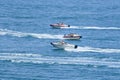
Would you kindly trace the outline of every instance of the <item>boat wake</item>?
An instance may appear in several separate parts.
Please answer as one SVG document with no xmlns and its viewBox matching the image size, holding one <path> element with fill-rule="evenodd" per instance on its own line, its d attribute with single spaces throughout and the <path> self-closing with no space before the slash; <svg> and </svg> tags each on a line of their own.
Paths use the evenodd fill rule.
<svg viewBox="0 0 120 80">
<path fill-rule="evenodd" d="M 92 52 L 105 53 L 120 53 L 120 49 L 105 49 L 99 48 L 87 47 L 80 47 L 80 46 L 76 49 L 70 49 L 66 48 L 65 50 L 67 51 L 74 52 Z"/>
<path fill-rule="evenodd" d="M 79 65 L 88 66 L 90 65 L 94 67 L 98 67 L 103 66 L 115 68 L 120 68 L 120 60 L 107 58 L 99 59 L 100 58 L 86 57 L 55 57 L 47 56 L 43 56 L 39 54 L 25 53 L 0 53 L 0 61 L 9 61 L 15 63 L 31 63 L 42 64 L 46 63 L 47 64 L 67 64 L 65 65 L 69 64 L 70 66 L 70 64 L 75 65 Z"/>
<path fill-rule="evenodd" d="M 90 26 L 72 26 L 68 27 L 64 27 L 67 29 L 80 29 L 93 30 L 93 29 L 96 30 L 120 30 L 120 28 L 118 27 L 102 27 Z"/>
<path fill-rule="evenodd" d="M 0 29 L 0 35 L 7 35 L 19 37 L 26 37 L 30 36 L 36 38 L 43 39 L 41 38 L 46 39 L 46 38 L 49 39 L 63 39 L 63 35 L 56 35 L 48 34 L 44 34 L 30 33 L 26 33 L 15 31 L 4 29 Z"/>
</svg>

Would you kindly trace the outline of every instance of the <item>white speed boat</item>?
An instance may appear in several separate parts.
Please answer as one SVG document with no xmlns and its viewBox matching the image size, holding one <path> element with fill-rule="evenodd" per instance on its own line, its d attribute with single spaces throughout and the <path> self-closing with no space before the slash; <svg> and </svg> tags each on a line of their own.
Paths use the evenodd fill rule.
<svg viewBox="0 0 120 80">
<path fill-rule="evenodd" d="M 63 41 L 59 42 L 51 42 L 51 46 L 52 44 L 55 48 L 62 49 L 68 48 L 72 49 L 75 49 L 79 46 L 71 44 L 70 44 Z"/>
<path fill-rule="evenodd" d="M 82 38 L 83 37 L 79 35 L 74 33 L 69 33 L 71 34 L 66 34 L 62 37 L 65 39 L 74 39 L 74 40 Z"/>
<path fill-rule="evenodd" d="M 70 27 L 70 25 L 67 25 L 63 23 L 57 23 L 55 24 L 51 24 L 49 25 L 53 28 L 61 28 Z"/>
</svg>

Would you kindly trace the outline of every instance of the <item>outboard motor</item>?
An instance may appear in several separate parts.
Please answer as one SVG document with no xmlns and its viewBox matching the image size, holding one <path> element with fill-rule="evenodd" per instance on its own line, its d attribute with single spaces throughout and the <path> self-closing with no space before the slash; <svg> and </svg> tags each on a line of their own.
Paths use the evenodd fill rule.
<svg viewBox="0 0 120 80">
<path fill-rule="evenodd" d="M 78 46 L 76 45 L 74 46 L 75 50 Z"/>
<path fill-rule="evenodd" d="M 79 37 L 82 38 L 82 36 Z"/>
<path fill-rule="evenodd" d="M 67 26 L 70 27 L 70 25 Z"/>
</svg>

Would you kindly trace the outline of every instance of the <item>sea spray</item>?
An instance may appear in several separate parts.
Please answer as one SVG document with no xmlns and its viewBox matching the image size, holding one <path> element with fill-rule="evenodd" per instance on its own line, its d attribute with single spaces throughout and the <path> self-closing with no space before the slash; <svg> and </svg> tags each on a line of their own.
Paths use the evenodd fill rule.
<svg viewBox="0 0 120 80">
<path fill-rule="evenodd" d="M 85 46 L 86 47 L 80 47 L 80 45 L 77 49 L 73 49 L 65 48 L 66 51 L 75 52 L 92 52 L 105 53 L 120 53 L 120 49 L 114 49 L 104 48 L 106 49 L 102 48 L 97 48 Z"/>
<path fill-rule="evenodd" d="M 44 39 L 64 39 L 63 36 L 64 35 L 57 35 L 47 34 L 33 33 L 27 33 L 15 31 L 4 29 L 0 29 L 0 35 L 3 35 L 1 36 L 6 35 L 18 37 L 26 37 L 30 36 L 35 38 Z"/>
<path fill-rule="evenodd" d="M 92 26 L 72 26 L 64 29 L 81 29 L 86 30 L 84 29 L 89 30 L 120 30 L 120 28 L 118 27 L 104 27 Z"/>
</svg>

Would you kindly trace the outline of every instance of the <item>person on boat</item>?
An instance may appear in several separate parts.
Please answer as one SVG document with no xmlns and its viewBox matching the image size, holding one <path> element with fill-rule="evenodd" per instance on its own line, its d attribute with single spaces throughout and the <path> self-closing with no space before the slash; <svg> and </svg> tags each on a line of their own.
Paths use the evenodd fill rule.
<svg viewBox="0 0 120 80">
<path fill-rule="evenodd" d="M 61 43 L 64 44 L 66 43 L 62 40 Z"/>
</svg>

